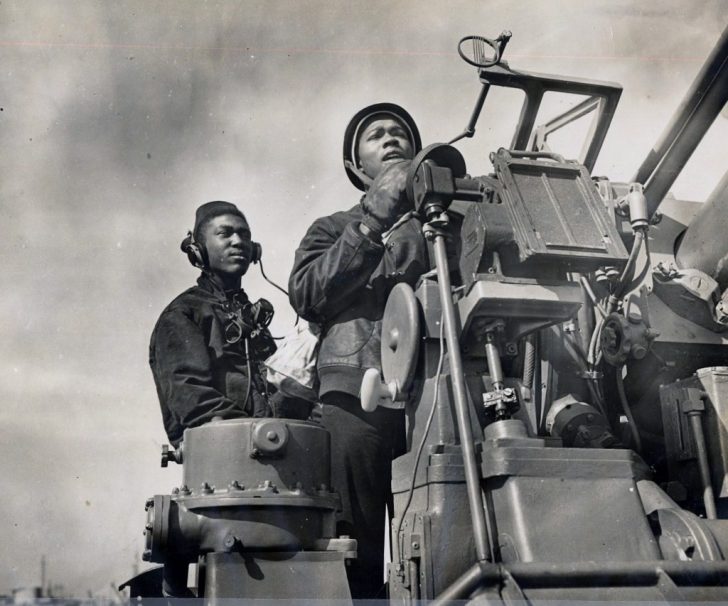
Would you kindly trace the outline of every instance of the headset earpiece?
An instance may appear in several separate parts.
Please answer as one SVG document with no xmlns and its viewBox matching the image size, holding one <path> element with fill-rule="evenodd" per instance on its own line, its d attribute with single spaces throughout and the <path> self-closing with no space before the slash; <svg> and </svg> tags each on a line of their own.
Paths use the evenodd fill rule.
<svg viewBox="0 0 728 606">
<path fill-rule="evenodd" d="M 189 262 L 194 266 L 201 269 L 205 267 L 205 262 L 203 249 L 195 239 L 192 232 L 188 231 L 187 235 L 180 244 L 180 248 L 188 257 Z"/>
<path fill-rule="evenodd" d="M 251 256 L 250 260 L 251 264 L 256 264 L 261 260 L 262 256 L 262 247 L 260 243 L 251 241 Z"/>
</svg>

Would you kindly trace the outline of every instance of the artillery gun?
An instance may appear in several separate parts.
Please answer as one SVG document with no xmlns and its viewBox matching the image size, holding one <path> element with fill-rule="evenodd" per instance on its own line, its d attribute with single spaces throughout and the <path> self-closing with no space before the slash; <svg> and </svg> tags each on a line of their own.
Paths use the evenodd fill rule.
<svg viewBox="0 0 728 606">
<path fill-rule="evenodd" d="M 474 603 L 536 602 L 548 600 L 693 601 L 728 599 L 728 298 L 727 174 L 705 203 L 685 202 L 666 196 L 674 179 L 728 99 L 728 33 L 726 29 L 658 144 L 628 184 L 590 175 L 622 92 L 616 84 L 515 71 L 502 59 L 510 33 L 493 40 L 473 35 L 460 41 L 460 55 L 477 68 L 482 88 L 467 128 L 450 143 L 427 146 L 411 163 L 406 192 L 423 218 L 434 266 L 413 289 L 401 284 L 392 291 L 383 317 L 382 372 L 369 370 L 361 387 L 365 410 L 393 401 L 406 411 L 408 452 L 393 462 L 392 560 L 388 573 L 389 601 L 398 604 L 470 600 Z M 185 463 L 185 476 L 200 487 L 149 501 L 148 559 L 164 562 L 171 578 L 174 559 L 197 564 L 200 598 L 291 597 L 347 598 L 342 582 L 344 561 L 355 556 L 356 542 L 333 535 L 334 491 L 328 486 L 325 432 L 311 423 L 285 420 L 243 420 L 214 423 L 186 432 L 184 452 L 165 455 Z M 469 177 L 463 155 L 451 144 L 473 135 L 488 92 L 498 86 L 523 90 L 524 102 L 511 144 L 490 154 L 494 172 L 481 177 Z M 559 130 L 585 117 L 591 120 L 579 158 L 569 160 L 550 147 Z M 541 102 L 549 92 L 577 95 L 580 101 L 557 117 L 537 126 Z M 321 468 L 312 471 L 306 461 L 308 448 L 320 454 Z"/>
</svg>

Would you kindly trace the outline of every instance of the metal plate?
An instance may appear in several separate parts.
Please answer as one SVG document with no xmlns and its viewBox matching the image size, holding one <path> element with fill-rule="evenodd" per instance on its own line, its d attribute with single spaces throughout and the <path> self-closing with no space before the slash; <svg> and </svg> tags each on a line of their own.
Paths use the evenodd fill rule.
<svg viewBox="0 0 728 606">
<path fill-rule="evenodd" d="M 383 317 L 381 347 L 382 370 L 385 382 L 396 381 L 400 391 L 404 392 L 408 389 L 412 381 L 417 363 L 420 337 L 420 324 L 418 304 L 411 286 L 401 282 L 393 288 L 388 298 Z"/>
</svg>

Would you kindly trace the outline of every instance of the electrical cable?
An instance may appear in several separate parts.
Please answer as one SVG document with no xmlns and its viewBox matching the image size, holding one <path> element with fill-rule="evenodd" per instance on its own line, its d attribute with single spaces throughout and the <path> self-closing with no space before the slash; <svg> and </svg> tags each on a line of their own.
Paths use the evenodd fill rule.
<svg viewBox="0 0 728 606">
<path fill-rule="evenodd" d="M 608 315 L 613 312 L 617 302 L 621 297 L 625 290 L 625 288 L 628 284 L 628 278 L 632 273 L 635 262 L 643 241 L 645 240 L 645 232 L 643 228 L 635 229 L 635 238 L 626 264 L 622 273 L 619 278 L 617 286 L 614 292 L 609 299 L 606 311 Z"/>
<path fill-rule="evenodd" d="M 637 285 L 643 281 L 651 267 L 651 260 L 649 248 L 649 238 L 645 238 L 643 242 L 644 250 L 645 248 L 646 261 L 644 266 L 637 277 L 633 279 L 625 289 L 624 288 L 625 292 L 629 292 L 633 290 Z"/>
<path fill-rule="evenodd" d="M 621 366 L 616 369 L 616 377 L 617 389 L 621 405 L 624 413 L 627 418 L 631 433 L 634 442 L 635 450 L 639 453 L 642 449 L 640 436 L 626 396 L 622 374 L 623 366 Z"/>
<path fill-rule="evenodd" d="M 253 379 L 252 373 L 252 369 L 250 361 L 249 348 L 248 338 L 246 337 L 243 339 L 244 343 L 244 350 L 246 361 L 246 368 L 248 375 L 248 377 L 246 389 L 246 393 L 243 405 L 243 411 L 246 411 L 246 409 L 251 392 L 251 387 Z"/>
<path fill-rule="evenodd" d="M 597 347 L 602 328 L 604 324 L 604 318 L 599 318 L 593 330 L 589 345 L 587 360 L 592 370 L 598 364 L 597 357 Z"/>
<path fill-rule="evenodd" d="M 258 263 L 262 275 L 265 280 L 270 284 L 276 288 L 288 297 L 289 295 L 288 291 L 287 291 L 268 278 L 265 273 L 264 270 L 262 259 L 259 259 L 257 263 Z"/>
<path fill-rule="evenodd" d="M 266 281 L 284 294 L 289 298 L 289 293 L 284 289 L 268 278 L 264 271 L 262 259 L 259 259 L 258 262 L 262 276 Z M 300 316 L 297 312 L 296 317 L 294 323 L 294 327 L 297 326 L 300 318 Z M 284 335 L 280 337 L 271 337 L 275 340 L 282 340 L 286 338 Z"/>
<path fill-rule="evenodd" d="M 399 547 L 401 561 L 402 549 L 399 540 L 401 530 L 405 516 L 411 504 L 416 481 L 417 470 L 419 463 L 434 416 L 438 402 L 439 387 L 445 355 L 444 340 L 444 319 L 441 313 L 440 320 L 440 331 L 439 335 L 440 349 L 440 353 L 436 373 L 435 383 L 433 393 L 433 402 L 418 449 L 416 453 L 408 495 L 403 511 L 399 519 L 395 538 Z"/>
<path fill-rule="evenodd" d="M 605 310 L 597 299 L 595 294 L 589 282 L 584 275 L 580 277 L 580 282 L 582 286 L 592 302 L 595 309 L 597 309 L 601 316 L 603 317 L 607 316 Z"/>
<path fill-rule="evenodd" d="M 564 339 L 564 343 L 573 360 L 578 364 L 582 372 L 589 372 L 589 366 L 586 355 L 577 339 L 571 334 Z M 598 391 L 598 387 L 596 383 L 599 379 L 586 378 L 586 383 L 593 401 L 596 407 L 605 419 L 607 418 L 604 405 L 603 400 Z"/>
</svg>

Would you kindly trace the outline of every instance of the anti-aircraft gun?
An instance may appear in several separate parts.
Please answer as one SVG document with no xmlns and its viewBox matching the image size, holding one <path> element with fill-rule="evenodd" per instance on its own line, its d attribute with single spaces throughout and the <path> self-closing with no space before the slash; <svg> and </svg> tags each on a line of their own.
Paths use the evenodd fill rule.
<svg viewBox="0 0 728 606">
<path fill-rule="evenodd" d="M 510 34 L 491 40 L 475 36 L 461 40 L 461 56 L 477 67 L 482 89 L 468 127 L 453 142 L 472 134 L 488 91 L 495 85 L 522 89 L 525 99 L 512 144 L 489 155 L 495 171 L 485 177 L 468 177 L 463 156 L 451 145 L 429 145 L 413 160 L 406 189 L 416 209 L 426 218 L 425 232 L 437 266 L 415 289 L 399 284 L 390 295 L 384 315 L 382 341 L 383 383 L 375 370 L 367 374 L 362 390 L 364 407 L 373 408 L 382 396 L 407 402 L 409 452 L 393 462 L 394 517 L 388 591 L 393 604 L 476 598 L 492 604 L 510 600 L 711 600 L 728 598 L 728 474 L 728 268 L 728 241 L 721 237 L 728 225 L 728 175 L 703 205 L 664 198 L 675 177 L 728 99 L 728 28 L 697 78 L 665 134 L 630 183 L 617 183 L 590 176 L 622 89 L 618 85 L 512 71 L 500 58 Z M 594 117 L 579 160 L 568 160 L 549 148 L 550 137 L 559 129 L 588 114 Z M 586 96 L 585 100 L 549 122 L 536 127 L 539 106 L 548 91 Z M 448 253 L 446 239 L 459 250 Z"/>
<path fill-rule="evenodd" d="M 415 290 L 400 284 L 390 294 L 382 324 L 382 371 L 368 371 L 361 389 L 365 409 L 393 401 L 405 409 L 409 449 L 393 463 L 394 513 L 388 583 L 391 603 L 464 600 L 487 603 L 550 600 L 688 601 L 728 599 L 728 312 L 727 175 L 703 205 L 666 196 L 678 173 L 728 99 L 728 33 L 726 29 L 658 144 L 628 184 L 591 176 L 622 90 L 615 84 L 515 71 L 502 58 L 510 33 L 493 40 L 471 35 L 460 43 L 460 56 L 477 67 L 482 88 L 466 130 L 448 144 L 429 145 L 411 162 L 406 192 L 425 222 L 435 269 L 423 276 Z M 280 419 L 216 421 L 185 433 L 184 449 L 162 455 L 184 465 L 184 484 L 171 495 L 158 495 L 147 502 L 146 559 L 166 564 L 131 580 L 132 595 L 158 595 L 163 571 L 167 585 L 186 595 L 188 564 L 195 564 L 197 596 L 213 602 L 228 598 L 348 598 L 344 562 L 356 556 L 356 541 L 334 535 L 335 488 L 329 485 L 327 432 L 313 423 Z M 468 176 L 464 157 L 451 144 L 473 135 L 488 92 L 494 87 L 520 88 L 525 98 L 511 144 L 490 154 L 494 172 L 481 177 Z M 585 117 L 592 119 L 579 158 L 569 160 L 550 147 L 560 130 Z M 582 100 L 552 120 L 536 125 L 542 101 L 551 92 L 578 95 Z"/>
</svg>

